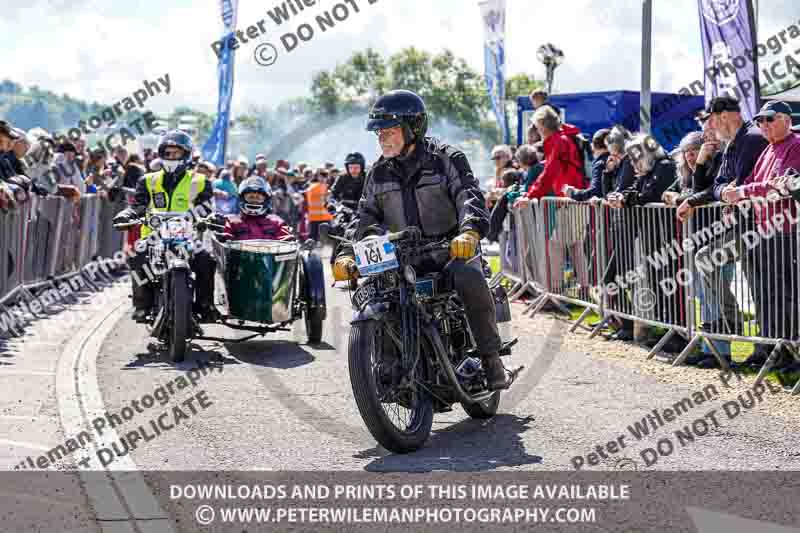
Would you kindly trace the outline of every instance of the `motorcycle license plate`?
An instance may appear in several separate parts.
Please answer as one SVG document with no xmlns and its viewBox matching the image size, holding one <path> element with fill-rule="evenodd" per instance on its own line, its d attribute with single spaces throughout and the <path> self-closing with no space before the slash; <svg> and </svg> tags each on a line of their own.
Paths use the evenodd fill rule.
<svg viewBox="0 0 800 533">
<path fill-rule="evenodd" d="M 370 300 L 375 296 L 375 287 L 371 284 L 364 284 L 356 290 L 352 297 L 352 302 L 355 309 L 360 309 Z"/>
<path fill-rule="evenodd" d="M 191 239 L 192 235 L 192 225 L 188 220 L 179 218 L 174 218 L 166 221 L 161 227 L 161 237 L 165 239 Z"/>
<path fill-rule="evenodd" d="M 396 255 L 395 245 L 384 236 L 379 236 L 362 240 L 355 244 L 354 248 L 356 263 L 359 273 L 363 276 L 368 276 L 378 274 L 390 270 L 398 268 L 399 264 Z"/>
</svg>

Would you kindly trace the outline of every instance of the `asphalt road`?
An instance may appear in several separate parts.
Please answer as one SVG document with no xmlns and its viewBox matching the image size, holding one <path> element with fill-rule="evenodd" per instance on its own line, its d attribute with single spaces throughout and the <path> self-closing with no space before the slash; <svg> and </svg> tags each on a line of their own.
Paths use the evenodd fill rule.
<svg viewBox="0 0 800 533">
<path fill-rule="evenodd" d="M 72 454 L 44 470 L 70 471 L 80 476 L 86 498 L 76 510 L 65 506 L 53 521 L 63 531 L 108 528 L 141 518 L 140 532 L 183 516 L 185 529 L 190 511 L 171 501 L 163 488 L 173 471 L 208 471 L 215 481 L 253 479 L 246 471 L 281 473 L 301 471 L 346 475 L 369 474 L 390 480 L 407 473 L 522 473 L 538 476 L 573 470 L 580 456 L 586 470 L 614 473 L 633 469 L 653 471 L 738 470 L 791 471 L 800 468 L 800 444 L 794 419 L 773 414 L 770 401 L 787 402 L 785 392 L 762 391 L 758 405 L 729 420 L 722 404 L 741 395 L 746 400 L 751 381 L 727 377 L 733 388 L 726 388 L 717 372 L 695 370 L 685 382 L 660 380 L 659 374 L 676 370 L 653 360 L 645 370 L 622 358 L 605 356 L 615 345 L 599 339 L 575 344 L 565 322 L 544 316 L 533 319 L 521 316 L 521 305 L 512 305 L 513 321 L 501 329 L 505 338 L 519 337 L 513 356 L 503 359 L 507 366 L 525 365 L 526 369 L 503 398 L 498 416 L 487 422 L 471 420 L 457 405 L 452 413 L 436 414 L 432 436 L 422 451 L 398 456 L 378 447 L 360 419 L 352 394 L 347 367 L 349 303 L 345 289 L 327 287 L 329 311 L 322 345 L 307 345 L 302 321 L 291 330 L 244 342 L 197 341 L 187 362 L 175 365 L 149 352 L 145 328 L 131 321 L 127 285 L 119 282 L 98 294 L 82 294 L 78 303 L 33 324 L 23 338 L 0 344 L 0 384 L 5 392 L 0 399 L 0 456 L 9 471 L 86 430 L 103 449 L 104 464 L 94 448 Z M 629 428 L 655 409 L 662 413 L 687 397 L 693 398 L 713 385 L 719 392 L 638 441 Z M 675 449 L 648 466 L 641 450 L 654 448 L 665 438 Z M 45 484 L 51 499 L 75 490 L 76 480 L 67 478 Z M 149 438 L 128 451 L 117 439 L 143 426 Z M 93 472 L 148 471 L 124 483 Z M 216 326 L 205 329 L 208 335 L 235 339 L 245 334 Z M 41 521 L 35 497 L 20 516 Z M 117 502 L 112 496 L 131 492 L 145 503 Z M 673 432 L 692 427 L 695 440 L 680 442 Z M 39 494 L 41 481 L 31 479 L 29 492 Z M 104 418 L 101 437 L 91 428 Z M 621 441 L 627 444 L 612 451 L 608 443 Z M 159 417 L 170 429 L 157 431 Z M 19 482 L 12 488 L 19 501 Z M 716 423 L 706 414 L 714 411 Z M 144 398 L 155 398 L 148 407 Z"/>
<path fill-rule="evenodd" d="M 352 394 L 347 367 L 347 346 L 350 312 L 346 289 L 327 288 L 329 310 L 322 346 L 307 345 L 302 320 L 291 330 L 244 342 L 196 342 L 194 356 L 177 367 L 162 359 L 149 357 L 143 327 L 132 322 L 127 312 L 103 341 L 97 362 L 97 376 L 107 412 L 115 412 L 203 361 L 214 368 L 184 395 L 203 390 L 212 404 L 171 430 L 133 450 L 130 456 L 141 470 L 172 469 L 341 470 L 383 472 L 558 470 L 573 468 L 572 459 L 625 434 L 628 446 L 600 461 L 594 468 L 615 469 L 626 456 L 645 468 L 640 449 L 657 446 L 657 440 L 717 409 L 716 423 L 707 417 L 708 432 L 691 441 L 651 467 L 668 470 L 741 469 L 797 469 L 800 440 L 791 422 L 742 409 L 739 416 L 730 421 L 722 408 L 723 400 L 715 395 L 637 443 L 627 428 L 655 409 L 669 408 L 703 387 L 664 384 L 650 376 L 607 360 L 567 349 L 564 344 L 565 323 L 545 318 L 533 320 L 520 316 L 521 306 L 514 305 L 515 320 L 503 330 L 504 336 L 520 338 L 512 357 L 503 358 L 506 366 L 527 366 L 511 390 L 505 393 L 498 417 L 488 422 L 472 421 L 458 406 L 450 413 L 436 415 L 432 437 L 425 448 L 411 455 L 393 455 L 378 447 L 360 419 Z M 207 328 L 207 335 L 236 338 L 244 334 L 217 326 Z M 150 417 L 141 414 L 116 430 L 121 434 L 134 429 Z M 708 372 L 707 382 L 723 393 L 726 389 L 716 372 Z M 771 393 L 767 390 L 761 403 L 769 403 Z"/>
</svg>

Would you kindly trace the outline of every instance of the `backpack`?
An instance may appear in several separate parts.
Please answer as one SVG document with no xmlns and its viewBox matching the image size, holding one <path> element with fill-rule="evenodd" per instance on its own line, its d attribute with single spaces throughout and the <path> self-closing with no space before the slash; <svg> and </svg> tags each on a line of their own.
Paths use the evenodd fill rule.
<svg viewBox="0 0 800 533">
<path fill-rule="evenodd" d="M 591 151 L 591 142 L 582 132 L 574 135 L 565 135 L 575 144 L 577 151 L 578 157 L 583 163 L 577 168 L 583 178 L 587 187 L 588 185 L 588 177 L 591 173 L 592 152 Z"/>
</svg>

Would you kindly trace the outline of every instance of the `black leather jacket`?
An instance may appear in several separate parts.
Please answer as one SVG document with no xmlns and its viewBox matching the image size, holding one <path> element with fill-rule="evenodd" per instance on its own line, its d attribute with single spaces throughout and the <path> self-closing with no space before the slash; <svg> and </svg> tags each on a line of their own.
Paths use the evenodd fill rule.
<svg viewBox="0 0 800 533">
<path fill-rule="evenodd" d="M 477 232 L 483 238 L 489 230 L 489 215 L 483 194 L 464 153 L 431 137 L 417 143 L 413 153 L 405 160 L 379 158 L 368 175 L 358 210 L 358 223 L 355 238 L 360 240 L 369 226 L 378 225 L 391 232 L 396 232 L 413 225 L 420 227 L 424 236 L 432 238 L 446 237 L 450 238 L 469 230 Z M 353 251 L 346 246 L 343 253 L 351 255 Z"/>
<path fill-rule="evenodd" d="M 363 175 L 354 178 L 348 174 L 344 174 L 339 177 L 334 184 L 331 190 L 331 196 L 338 201 L 346 201 L 358 203 L 362 195 L 365 180 Z"/>
</svg>

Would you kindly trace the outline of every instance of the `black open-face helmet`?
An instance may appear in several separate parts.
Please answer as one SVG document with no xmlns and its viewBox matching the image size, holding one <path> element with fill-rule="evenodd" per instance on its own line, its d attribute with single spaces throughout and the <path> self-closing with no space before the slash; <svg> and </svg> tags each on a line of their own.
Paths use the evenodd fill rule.
<svg viewBox="0 0 800 533">
<path fill-rule="evenodd" d="M 427 132 L 428 122 L 426 107 L 421 97 L 413 92 L 405 90 L 395 90 L 380 96 L 371 108 L 366 129 L 374 132 L 378 130 L 391 128 L 397 126 L 402 126 L 405 145 L 407 146 L 421 140 Z"/>
<path fill-rule="evenodd" d="M 347 155 L 344 162 L 345 166 L 352 164 L 360 164 L 363 170 L 366 165 L 365 157 L 361 153 L 355 152 L 356 153 L 351 153 Z"/>
<path fill-rule="evenodd" d="M 356 153 L 351 153 L 346 156 L 344 164 L 344 173 L 349 175 L 349 170 L 348 166 L 352 164 L 356 164 L 360 165 L 361 170 L 361 174 L 364 174 L 366 167 L 366 162 L 365 158 L 361 153 L 355 152 Z"/>
</svg>

